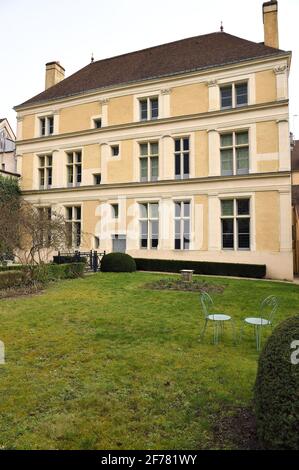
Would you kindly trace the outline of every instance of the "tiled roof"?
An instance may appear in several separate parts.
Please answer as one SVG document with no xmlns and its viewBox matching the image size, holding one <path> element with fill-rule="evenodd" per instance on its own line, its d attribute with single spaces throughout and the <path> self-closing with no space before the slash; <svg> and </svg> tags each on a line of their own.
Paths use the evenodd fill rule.
<svg viewBox="0 0 299 470">
<path fill-rule="evenodd" d="M 299 171 L 299 140 L 296 141 L 291 154 L 291 158 L 292 170 L 295 171 Z"/>
<path fill-rule="evenodd" d="M 161 77 L 165 77 L 181 73 L 188 72 L 235 63 L 246 60 L 278 55 L 285 52 L 266 46 L 262 43 L 256 43 L 222 32 L 208 34 L 185 39 L 102 60 L 91 63 L 72 75 L 20 105 L 29 105 L 83 93 L 94 90 Z"/>
</svg>

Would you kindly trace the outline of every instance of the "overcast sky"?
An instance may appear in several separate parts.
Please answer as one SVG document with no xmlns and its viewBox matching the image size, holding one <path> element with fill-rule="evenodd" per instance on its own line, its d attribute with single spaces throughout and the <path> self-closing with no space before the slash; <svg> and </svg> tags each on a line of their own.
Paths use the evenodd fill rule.
<svg viewBox="0 0 299 470">
<path fill-rule="evenodd" d="M 153 0 L 147 1 L 138 0 L 0 0 L 1 57 L 0 68 L 0 117 L 7 117 L 15 129 L 15 113 L 11 108 L 44 90 L 45 62 L 59 60 L 66 70 L 66 76 L 70 75 L 90 62 L 92 51 L 96 60 L 192 36 L 218 31 L 222 20 L 225 32 L 257 42 L 263 42 L 262 0 Z M 279 17 L 280 49 L 293 50 L 293 56 L 290 81 L 291 114 L 290 119 L 291 126 L 299 140 L 299 117 L 294 117 L 299 111 L 299 47 L 298 34 L 299 0 L 279 0 Z"/>
</svg>

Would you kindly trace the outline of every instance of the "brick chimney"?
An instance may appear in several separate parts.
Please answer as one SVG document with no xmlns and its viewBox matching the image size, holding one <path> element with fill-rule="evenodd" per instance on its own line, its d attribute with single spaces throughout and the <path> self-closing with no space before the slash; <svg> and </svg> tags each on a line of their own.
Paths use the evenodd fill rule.
<svg viewBox="0 0 299 470">
<path fill-rule="evenodd" d="M 278 21 L 278 0 L 274 0 L 263 3 L 263 11 L 264 33 L 264 45 L 275 48 L 279 48 L 279 44 Z"/>
<path fill-rule="evenodd" d="M 65 70 L 60 64 L 58 61 L 53 61 L 55 62 L 50 62 L 46 64 L 45 85 L 45 89 L 47 89 L 58 83 L 65 78 Z"/>
</svg>

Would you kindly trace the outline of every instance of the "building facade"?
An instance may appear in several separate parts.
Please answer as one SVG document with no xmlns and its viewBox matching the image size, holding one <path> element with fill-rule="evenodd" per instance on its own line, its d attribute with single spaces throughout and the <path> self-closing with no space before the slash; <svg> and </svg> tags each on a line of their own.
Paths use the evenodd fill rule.
<svg viewBox="0 0 299 470">
<path fill-rule="evenodd" d="M 299 275 L 299 140 L 293 142 L 292 155 L 292 166 L 292 194 L 293 216 L 293 242 L 294 264 L 294 273 Z"/>
<path fill-rule="evenodd" d="M 7 119 L 3 117 L 0 121 L 0 174 L 5 177 L 18 177 L 16 166 L 17 166 L 16 157 L 16 147 L 15 143 L 16 137 Z"/>
<path fill-rule="evenodd" d="M 16 108 L 18 124 L 17 139 L 17 157 L 23 193 L 26 199 L 41 207 L 63 212 L 70 228 L 70 243 L 76 250 L 125 251 L 133 257 L 266 264 L 268 278 L 293 279 L 291 183 L 288 78 L 292 54 L 278 49 L 277 2 L 273 0 L 263 5 L 265 43 L 254 43 L 228 34 L 222 31 L 91 63 L 70 77 L 64 79 L 64 70 L 57 61 L 46 65 L 46 90 Z"/>
</svg>

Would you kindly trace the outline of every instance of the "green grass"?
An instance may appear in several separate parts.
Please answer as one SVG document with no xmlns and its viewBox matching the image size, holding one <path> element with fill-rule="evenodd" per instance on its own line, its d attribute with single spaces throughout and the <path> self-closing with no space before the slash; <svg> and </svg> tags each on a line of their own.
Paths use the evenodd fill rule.
<svg viewBox="0 0 299 470">
<path fill-rule="evenodd" d="M 204 345 L 197 341 L 203 321 L 198 292 L 155 291 L 142 288 L 144 284 L 168 276 L 156 274 L 110 274 L 106 273 L 53 285 L 39 296 L 0 301 L 0 338 L 6 345 L 6 364 L 0 367 L 0 449 L 189 449 L 218 448 L 211 428 L 224 409 L 248 405 L 251 400 L 258 359 L 252 330 L 248 327 L 243 343 L 236 346 L 232 345 L 230 328 L 226 330 L 222 343 L 216 346 L 212 345 L 212 330 L 210 326 Z M 280 283 L 202 277 L 210 283 L 225 285 L 224 293 L 212 294 L 218 309 L 234 316 L 238 330 L 245 316 L 255 314 L 261 298 L 271 294 L 278 295 L 280 302 L 278 321 L 298 312 L 299 286 Z M 225 447 L 230 448 L 231 442 L 226 442 Z"/>
</svg>

